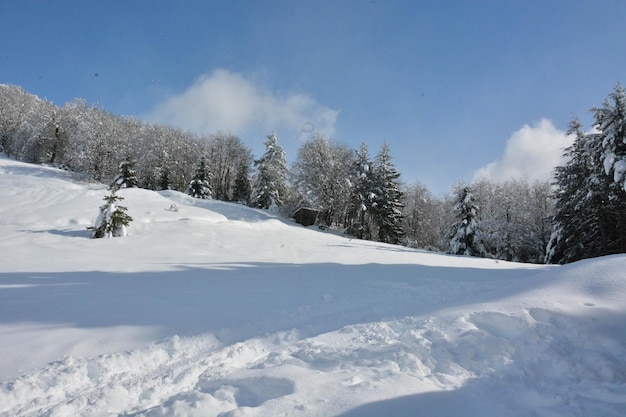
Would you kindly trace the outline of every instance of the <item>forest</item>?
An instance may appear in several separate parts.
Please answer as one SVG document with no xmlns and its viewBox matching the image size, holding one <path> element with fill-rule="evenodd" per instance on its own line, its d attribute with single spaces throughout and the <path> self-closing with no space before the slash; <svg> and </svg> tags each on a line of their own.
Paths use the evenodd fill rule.
<svg viewBox="0 0 626 417">
<path fill-rule="evenodd" d="M 393 162 L 390 146 L 386 143 L 372 156 L 365 142 L 357 150 L 316 132 L 302 143 L 294 160 L 289 164 L 276 134 L 265 132 L 265 153 L 257 157 L 235 134 L 221 132 L 200 135 L 111 113 L 83 100 L 74 100 L 59 106 L 25 91 L 19 86 L 1 84 L 0 89 L 0 152 L 11 158 L 31 163 L 46 164 L 81 173 L 85 178 L 119 186 L 136 186 L 153 190 L 173 189 L 201 198 L 210 198 L 274 210 L 289 218 L 300 207 L 312 208 L 319 213 L 317 223 L 320 227 L 336 229 L 356 238 L 373 240 L 427 250 L 529 263 L 567 263 L 586 258 L 626 252 L 626 100 L 623 88 L 618 84 L 600 108 L 592 108 L 594 123 L 587 133 L 576 119 L 572 120 L 568 134 L 573 135 L 574 143 L 564 151 L 565 164 L 555 168 L 553 180 L 533 183 L 523 180 L 493 181 L 482 178 L 471 184 L 454 184 L 447 195 L 437 197 L 421 183 L 404 184 Z M 121 173 L 134 177 L 131 183 L 120 182 Z"/>
</svg>

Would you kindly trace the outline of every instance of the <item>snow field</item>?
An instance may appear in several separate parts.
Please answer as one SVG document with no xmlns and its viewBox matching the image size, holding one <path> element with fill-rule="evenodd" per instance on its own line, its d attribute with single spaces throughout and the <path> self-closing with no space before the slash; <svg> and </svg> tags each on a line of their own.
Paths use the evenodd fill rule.
<svg viewBox="0 0 626 417">
<path fill-rule="evenodd" d="M 71 173 L 0 159 L 0 186 L 4 200 L 0 207 L 0 381 L 0 416 L 381 416 L 622 416 L 626 414 L 626 256 L 613 256 L 557 267 L 522 265 L 483 259 L 447 256 L 346 238 L 301 227 L 269 213 L 229 203 L 196 200 L 179 193 L 128 189 L 119 192 L 134 219 L 125 238 L 89 240 L 87 228 L 95 218 L 106 190 L 100 185 L 78 181 Z M 175 203 L 179 211 L 168 210 Z"/>
<path fill-rule="evenodd" d="M 625 400 L 624 343 L 608 340 L 591 343 L 576 330 L 577 320 L 542 310 L 533 310 L 519 317 L 493 312 L 419 320 L 410 318 L 388 322 L 357 324 L 312 338 L 300 339 L 295 331 L 251 339 L 225 347 L 211 337 L 172 338 L 143 349 L 79 360 L 67 357 L 3 386 L 3 393 L 13 415 L 135 415 L 140 416 L 205 415 L 331 415 L 338 410 L 356 407 L 362 403 L 412 395 L 416 407 L 420 407 L 419 393 L 442 391 L 448 392 L 463 391 L 465 405 L 480 410 L 488 406 L 482 403 L 487 395 L 489 409 L 507 410 L 505 415 L 528 415 L 529 410 L 542 410 L 536 415 L 619 415 Z M 615 408 L 614 413 L 607 412 L 612 404 Z"/>
</svg>

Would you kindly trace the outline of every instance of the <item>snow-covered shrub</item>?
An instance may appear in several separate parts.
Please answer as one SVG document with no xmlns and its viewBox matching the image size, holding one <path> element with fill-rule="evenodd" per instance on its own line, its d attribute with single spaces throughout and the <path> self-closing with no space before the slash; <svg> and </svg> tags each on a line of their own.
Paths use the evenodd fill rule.
<svg viewBox="0 0 626 417">
<path fill-rule="evenodd" d="M 110 195 L 106 195 L 104 199 L 106 203 L 100 207 L 100 212 L 94 226 L 87 229 L 91 231 L 91 238 L 100 238 L 121 237 L 127 235 L 127 228 L 133 218 L 126 213 L 127 208 L 116 204 L 119 201 L 124 199 L 115 194 L 115 190 L 112 190 Z"/>
</svg>

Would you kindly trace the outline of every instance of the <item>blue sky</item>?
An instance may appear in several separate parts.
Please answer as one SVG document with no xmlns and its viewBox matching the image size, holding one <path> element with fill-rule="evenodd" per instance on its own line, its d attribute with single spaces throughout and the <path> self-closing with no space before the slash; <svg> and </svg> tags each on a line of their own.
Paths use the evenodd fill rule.
<svg viewBox="0 0 626 417">
<path fill-rule="evenodd" d="M 117 114 L 129 115 L 204 133 L 233 131 L 259 156 L 266 136 L 275 129 L 291 163 L 295 160 L 298 147 L 314 129 L 356 149 L 364 140 L 374 155 L 386 139 L 399 171 L 407 182 L 420 181 L 436 193 L 446 192 L 456 180 L 471 182 L 478 172 L 495 179 L 524 176 L 530 179 L 546 177 L 568 140 L 562 134 L 571 118 L 577 115 L 589 128 L 591 107 L 601 105 L 616 83 L 626 80 L 626 2 L 621 0 L 433 1 L 60 1 L 0 0 L 0 83 L 15 84 L 58 105 L 77 97 Z"/>
</svg>

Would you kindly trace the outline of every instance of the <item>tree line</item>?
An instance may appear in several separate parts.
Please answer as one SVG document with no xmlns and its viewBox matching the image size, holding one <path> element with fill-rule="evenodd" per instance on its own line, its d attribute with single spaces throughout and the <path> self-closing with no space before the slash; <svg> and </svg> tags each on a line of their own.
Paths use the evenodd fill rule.
<svg viewBox="0 0 626 417">
<path fill-rule="evenodd" d="M 338 229 L 354 237 L 461 255 L 481 256 L 513 261 L 539 263 L 544 262 L 565 263 L 588 257 L 626 251 L 626 212 L 625 208 L 626 160 L 624 91 L 618 86 L 602 108 L 593 110 L 596 120 L 594 133 L 582 133 L 580 124 L 573 122 L 569 133 L 575 136 L 574 144 L 563 152 L 568 162 L 556 168 L 553 182 L 530 182 L 523 180 L 498 182 L 482 179 L 470 184 L 456 184 L 448 195 L 434 196 L 422 183 L 404 184 L 393 162 L 390 147 L 386 142 L 373 157 L 365 142 L 357 150 L 315 132 L 300 147 L 291 167 L 275 133 L 267 136 L 264 154 L 257 159 L 235 134 L 219 132 L 204 136 L 107 112 L 82 100 L 73 100 L 60 107 L 27 92 L 18 86 L 0 85 L 0 151 L 13 158 L 29 162 L 50 164 L 83 173 L 98 181 L 119 180 L 121 170 L 132 171 L 134 186 L 155 190 L 174 189 L 201 198 L 236 202 L 263 209 L 274 209 L 289 217 L 298 207 L 309 207 L 319 212 L 318 225 Z"/>
</svg>

